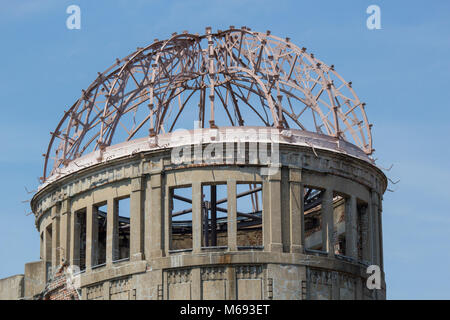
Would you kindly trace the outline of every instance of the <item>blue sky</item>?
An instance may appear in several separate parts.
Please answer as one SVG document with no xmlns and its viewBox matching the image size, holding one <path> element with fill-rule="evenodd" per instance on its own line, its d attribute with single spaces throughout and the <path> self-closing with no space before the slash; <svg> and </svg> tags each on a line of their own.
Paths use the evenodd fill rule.
<svg viewBox="0 0 450 320">
<path fill-rule="evenodd" d="M 306 47 L 325 63 L 335 65 L 338 72 L 351 82 L 360 99 L 366 102 L 369 120 L 373 125 L 375 156 L 379 165 L 386 168 L 394 165 L 387 175 L 400 183 L 390 186 L 396 192 L 386 192 L 383 205 L 384 256 L 388 299 L 450 299 L 450 192 L 449 183 L 450 91 L 448 87 L 450 71 L 450 2 L 446 1 L 258 1 L 243 0 L 213 1 L 75 0 L 28 0 L 12 1 L 0 0 L 0 179 L 0 215 L 1 219 L 0 246 L 0 278 L 24 272 L 24 263 L 39 260 L 39 237 L 28 204 L 21 202 L 32 197 L 24 189 L 35 190 L 42 172 L 43 157 L 50 135 L 66 109 L 95 78 L 98 71 L 103 71 L 120 58 L 158 38 L 165 39 L 172 33 L 187 30 L 193 33 L 203 33 L 206 26 L 224 30 L 230 25 L 247 26 L 259 31 L 271 30 L 274 35 L 291 38 L 292 43 Z M 65 23 L 68 16 L 66 9 L 71 3 L 81 6 L 82 30 L 68 30 Z M 375 3 L 381 7 L 381 30 L 367 30 L 366 25 L 366 7 Z"/>
</svg>

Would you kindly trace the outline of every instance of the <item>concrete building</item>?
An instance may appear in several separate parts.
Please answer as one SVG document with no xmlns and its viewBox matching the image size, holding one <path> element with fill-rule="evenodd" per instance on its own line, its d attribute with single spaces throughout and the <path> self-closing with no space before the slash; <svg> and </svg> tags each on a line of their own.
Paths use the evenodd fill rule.
<svg viewBox="0 0 450 320">
<path fill-rule="evenodd" d="M 229 30 L 213 32 L 209 27 L 204 35 L 174 34 L 167 40 L 158 40 L 121 60 L 99 76 L 67 112 L 54 131 L 46 154 L 42 182 L 31 203 L 41 241 L 41 260 L 25 265 L 25 274 L 0 280 L 0 299 L 77 297 L 76 294 L 64 295 L 54 290 L 68 290 L 60 283 L 64 268 L 76 270 L 70 274 L 82 299 L 385 299 L 382 234 L 382 199 L 388 180 L 372 159 L 372 136 L 364 108 L 352 88 L 335 70 L 286 39 L 233 26 Z M 381 270 L 381 289 L 371 290 L 366 286 L 368 265 L 378 265 Z"/>
</svg>

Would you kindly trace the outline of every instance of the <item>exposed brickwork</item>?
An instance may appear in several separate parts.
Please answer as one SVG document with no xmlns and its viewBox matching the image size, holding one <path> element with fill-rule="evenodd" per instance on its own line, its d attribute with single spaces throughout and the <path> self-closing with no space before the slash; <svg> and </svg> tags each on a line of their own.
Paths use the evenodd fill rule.
<svg viewBox="0 0 450 320">
<path fill-rule="evenodd" d="M 54 275 L 52 279 L 48 282 L 45 289 L 41 294 L 38 299 L 41 300 L 79 300 L 79 296 L 77 290 L 73 286 L 69 286 L 67 282 L 67 265 L 62 265 L 57 271 Z"/>
</svg>

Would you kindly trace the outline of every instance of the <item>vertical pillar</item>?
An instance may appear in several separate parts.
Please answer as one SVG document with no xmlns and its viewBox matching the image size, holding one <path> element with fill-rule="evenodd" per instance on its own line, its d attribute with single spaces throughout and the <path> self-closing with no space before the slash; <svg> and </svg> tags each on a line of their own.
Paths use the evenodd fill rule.
<svg viewBox="0 0 450 320">
<path fill-rule="evenodd" d="M 78 212 L 72 212 L 70 216 L 70 264 L 73 265 L 79 266 L 80 264 L 80 226 L 78 218 Z"/>
<path fill-rule="evenodd" d="M 215 185 L 211 185 L 210 189 L 211 205 L 211 246 L 217 246 L 217 188 Z"/>
<path fill-rule="evenodd" d="M 118 222 L 117 201 L 113 198 L 109 198 L 107 201 L 107 226 L 106 249 L 106 264 L 111 266 L 113 261 L 117 260 L 118 256 Z"/>
<path fill-rule="evenodd" d="M 378 232 L 379 236 L 379 252 L 380 266 L 381 270 L 384 270 L 384 265 L 383 246 L 383 240 L 382 221 L 382 196 L 380 196 L 379 201 L 378 220 L 378 224 L 379 228 Z"/>
<path fill-rule="evenodd" d="M 201 268 L 193 268 L 191 271 L 191 300 L 201 300 L 202 298 L 201 285 L 202 287 L 201 278 Z"/>
<path fill-rule="evenodd" d="M 351 194 L 350 198 L 346 198 L 345 217 L 345 221 L 346 243 L 346 255 L 356 259 L 358 258 L 358 236 L 357 232 L 358 228 L 357 209 L 357 201 L 355 196 Z"/>
<path fill-rule="evenodd" d="M 369 207 L 370 205 L 370 201 L 369 204 L 360 208 L 361 229 L 362 247 L 362 259 L 366 262 L 370 262 L 371 260 L 371 243 L 370 239 L 371 235 L 370 230 L 370 221 L 369 217 L 370 215 L 370 211 Z"/>
<path fill-rule="evenodd" d="M 236 184 L 236 180 L 227 180 L 227 207 L 228 215 L 227 213 L 228 219 L 227 224 L 228 230 L 227 229 L 228 245 L 228 251 L 237 251 L 237 216 L 236 212 L 237 208 L 237 202 L 236 197 L 237 191 Z"/>
<path fill-rule="evenodd" d="M 51 262 L 52 258 L 52 224 L 48 225 L 50 226 L 45 227 L 44 232 L 44 255 L 43 260 L 47 262 Z"/>
<path fill-rule="evenodd" d="M 373 256 L 372 260 L 374 264 L 379 265 L 380 265 L 380 248 L 379 225 L 379 205 L 378 203 L 379 201 L 377 193 L 374 191 L 372 191 L 371 196 L 371 200 L 372 206 L 371 210 L 372 230 Z"/>
<path fill-rule="evenodd" d="M 333 192 L 331 189 L 327 188 L 324 192 L 322 203 L 322 242 L 323 250 L 327 252 L 330 257 L 334 257 L 334 238 L 333 231 L 334 233 L 333 210 Z"/>
<path fill-rule="evenodd" d="M 290 216 L 290 240 L 291 238 L 290 251 L 292 253 L 304 253 L 304 244 L 305 240 L 304 233 L 304 216 L 303 212 L 304 194 L 304 189 L 301 183 L 301 171 L 296 169 L 290 169 L 290 178 L 289 184 L 290 188 L 289 192 L 290 194 L 289 198 Z"/>
<path fill-rule="evenodd" d="M 162 184 L 161 169 L 152 173 L 150 177 L 150 188 L 148 189 L 150 201 L 149 208 L 145 215 L 146 215 L 145 226 L 146 233 L 145 237 L 146 257 L 162 257 L 164 250 L 164 236 L 167 231 L 164 227 L 165 224 L 163 219 L 162 194 Z"/>
<path fill-rule="evenodd" d="M 52 267 L 58 266 L 59 262 L 60 251 L 59 244 L 59 233 L 60 223 L 59 208 L 59 204 L 58 206 L 57 204 L 52 207 L 51 211 L 52 223 L 52 232 L 51 243 L 52 241 L 51 248 L 51 255 Z"/>
<path fill-rule="evenodd" d="M 70 202 L 67 198 L 66 200 L 62 201 L 60 211 L 60 249 L 61 247 L 60 254 L 60 265 L 64 262 L 68 262 L 70 258 L 70 230 L 71 226 L 70 222 L 71 222 L 70 206 Z"/>
<path fill-rule="evenodd" d="M 265 200 L 266 208 L 264 208 L 263 221 L 263 228 L 268 228 L 268 233 L 264 232 L 264 236 L 269 235 L 268 244 L 265 239 L 265 250 L 275 252 L 283 252 L 282 235 L 281 206 L 281 170 L 278 170 L 278 173 L 269 176 L 265 182 L 265 186 L 266 192 L 264 192 L 265 197 L 268 198 L 268 204 Z"/>
<path fill-rule="evenodd" d="M 202 235 L 202 187 L 200 182 L 193 182 L 192 185 L 192 226 L 193 248 L 193 252 L 197 253 L 201 251 Z"/>
<path fill-rule="evenodd" d="M 227 280 L 227 284 L 228 284 L 226 288 L 227 290 L 226 299 L 229 300 L 236 300 L 236 281 L 237 283 L 236 276 L 235 267 L 231 266 L 228 266 L 227 269 L 226 276 Z"/>
<path fill-rule="evenodd" d="M 88 202 L 86 210 L 86 270 L 90 270 L 94 266 L 98 264 L 98 211 L 97 207 L 93 205 L 92 200 Z M 109 203 L 108 205 L 108 213 L 109 211 Z M 108 221 L 109 223 L 109 216 Z"/>
<path fill-rule="evenodd" d="M 143 227 L 144 220 L 144 195 L 143 188 L 144 182 L 142 177 L 139 177 L 131 179 L 130 211 L 130 261 L 138 261 L 143 259 L 143 250 L 144 238 L 143 240 L 144 232 L 143 233 L 144 225 Z"/>
<path fill-rule="evenodd" d="M 164 247 L 168 251 L 172 249 L 173 248 L 172 243 L 172 220 L 173 202 L 173 198 L 174 190 L 168 186 L 166 184 L 165 188 L 164 205 L 164 221 L 166 228 L 165 226 L 164 235 Z"/>
<path fill-rule="evenodd" d="M 368 262 L 371 264 L 375 264 L 374 255 L 375 257 L 374 242 L 374 225 L 373 214 L 374 216 L 373 209 L 374 209 L 372 196 L 370 196 L 370 197 L 366 213 L 367 217 L 367 239 L 368 253 L 367 251 Z"/>
</svg>

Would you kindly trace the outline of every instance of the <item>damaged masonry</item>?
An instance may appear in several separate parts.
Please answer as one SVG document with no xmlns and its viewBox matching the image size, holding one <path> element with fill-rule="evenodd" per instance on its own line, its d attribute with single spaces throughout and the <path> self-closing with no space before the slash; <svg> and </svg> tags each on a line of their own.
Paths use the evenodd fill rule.
<svg viewBox="0 0 450 320">
<path fill-rule="evenodd" d="M 40 238 L 40 260 L 25 265 L 25 274 L 0 280 L 0 297 L 12 299 L 85 299 L 89 300 L 178 299 L 386 299 L 386 289 L 383 270 L 382 200 L 388 180 L 372 159 L 372 135 L 365 108 L 352 88 L 335 70 L 286 38 L 232 26 L 227 30 L 214 32 L 208 27 L 203 35 L 184 32 L 152 43 L 120 60 L 98 76 L 64 115 L 53 132 L 45 155 L 41 185 L 30 203 Z M 366 287 L 368 265 L 378 265 L 381 270 L 381 289 L 371 290 Z M 63 277 L 77 280 L 69 286 Z"/>
</svg>

